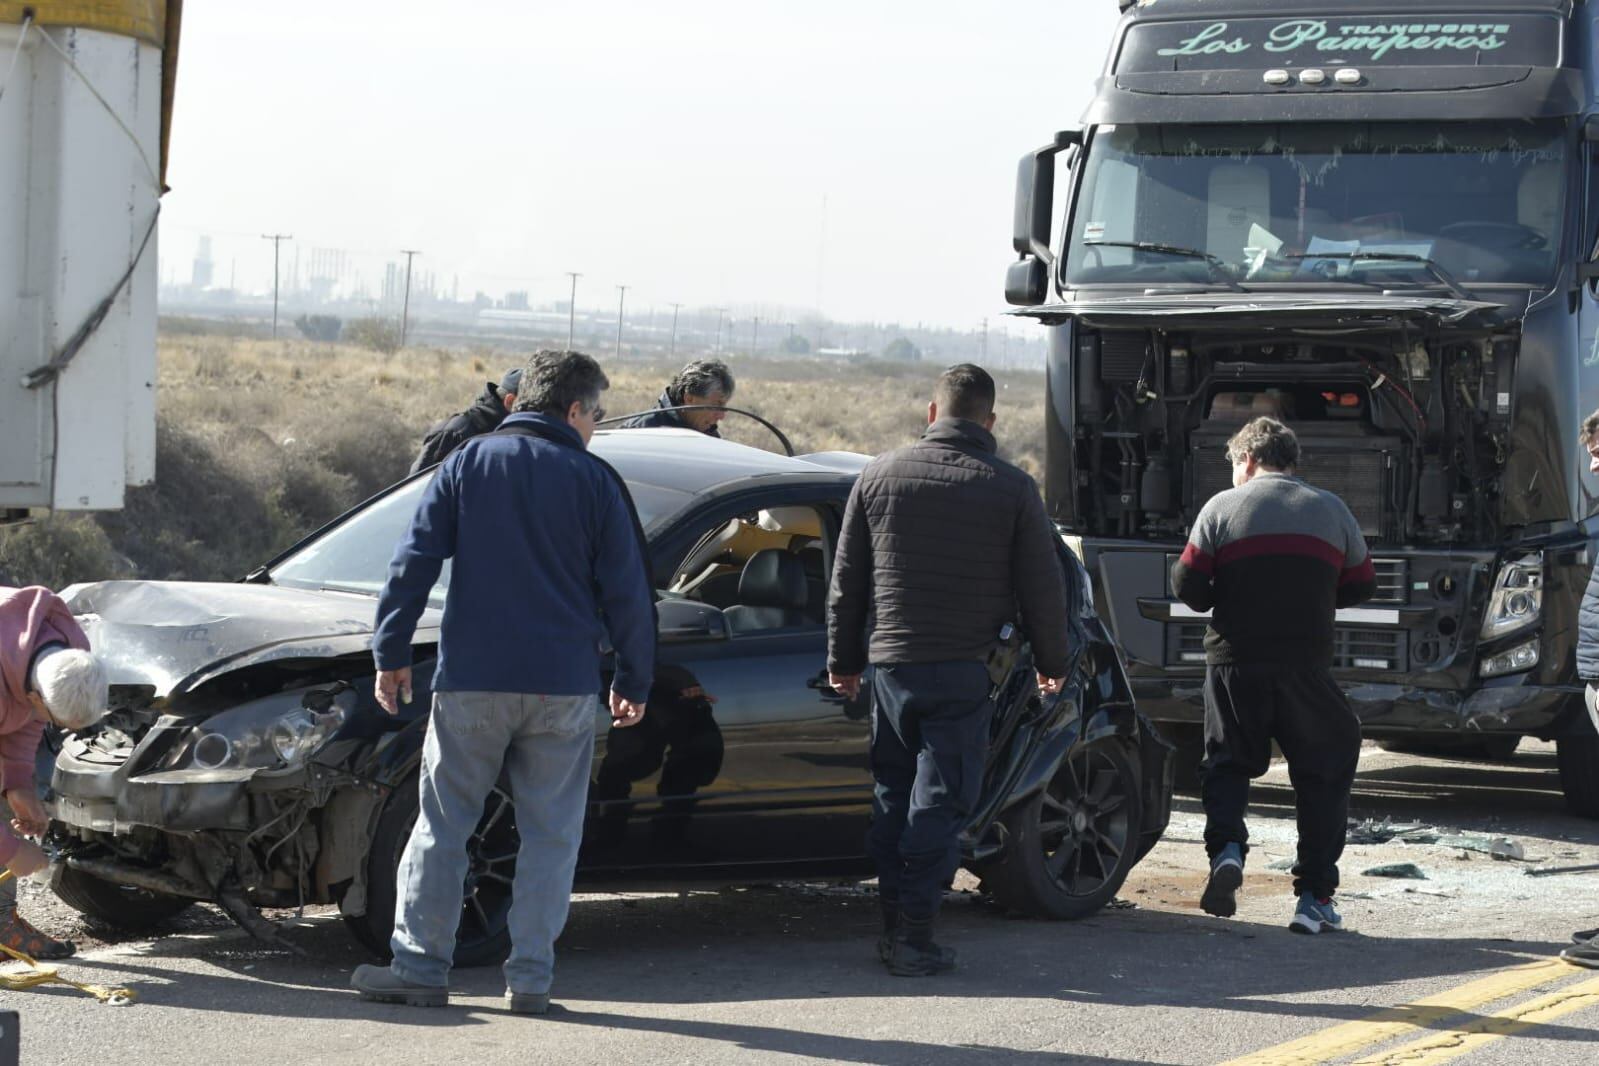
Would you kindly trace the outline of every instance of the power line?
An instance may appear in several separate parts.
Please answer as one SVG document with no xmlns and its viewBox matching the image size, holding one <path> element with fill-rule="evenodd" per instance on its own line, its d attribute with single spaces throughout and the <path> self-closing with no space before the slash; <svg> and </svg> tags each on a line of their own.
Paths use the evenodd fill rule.
<svg viewBox="0 0 1599 1066">
<path fill-rule="evenodd" d="M 274 271 L 273 300 L 272 339 L 276 340 L 277 334 L 279 299 L 279 260 L 281 241 L 292 239 L 292 235 L 278 234 L 270 235 L 262 235 L 262 239 L 273 241 L 274 247 Z"/>
<path fill-rule="evenodd" d="M 402 249 L 400 253 L 407 257 L 405 285 L 402 309 L 402 326 L 400 340 L 400 347 L 404 349 L 408 330 L 408 309 L 412 275 L 412 263 L 415 255 L 421 254 L 419 250 L 410 250 Z"/>
</svg>

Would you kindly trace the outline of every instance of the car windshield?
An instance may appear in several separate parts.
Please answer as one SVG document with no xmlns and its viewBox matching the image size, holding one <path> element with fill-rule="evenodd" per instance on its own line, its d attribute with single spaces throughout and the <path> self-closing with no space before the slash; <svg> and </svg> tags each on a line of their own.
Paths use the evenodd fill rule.
<svg viewBox="0 0 1599 1066">
<path fill-rule="evenodd" d="M 1442 287 L 1491 283 L 1547 285 L 1557 260 L 1565 193 L 1565 143 L 1560 122 L 1478 123 L 1321 123 L 1188 126 L 1130 125 L 1100 127 L 1088 152 L 1070 236 L 1066 280 L 1069 285 L 1107 284 L 1236 286 L 1337 284 Z"/>
<path fill-rule="evenodd" d="M 326 589 L 377 596 L 381 592 L 396 545 L 407 530 L 422 494 L 433 476 L 429 474 L 417 478 L 355 512 L 337 526 L 294 551 L 269 571 L 273 583 L 292 587 Z M 680 511 L 691 498 L 690 494 L 663 487 L 629 481 L 629 490 L 646 531 Z M 442 609 L 451 572 L 451 561 L 446 560 L 428 599 L 431 606 Z"/>
</svg>

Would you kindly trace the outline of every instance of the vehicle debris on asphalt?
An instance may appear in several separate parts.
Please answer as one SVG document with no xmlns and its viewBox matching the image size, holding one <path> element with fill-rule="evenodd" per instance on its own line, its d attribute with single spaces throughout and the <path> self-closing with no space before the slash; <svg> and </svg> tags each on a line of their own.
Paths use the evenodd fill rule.
<svg viewBox="0 0 1599 1066">
<path fill-rule="evenodd" d="M 1420 867 L 1413 863 L 1394 863 L 1373 867 L 1363 871 L 1363 876 L 1421 880 L 1428 880 L 1427 876 Z"/>
</svg>

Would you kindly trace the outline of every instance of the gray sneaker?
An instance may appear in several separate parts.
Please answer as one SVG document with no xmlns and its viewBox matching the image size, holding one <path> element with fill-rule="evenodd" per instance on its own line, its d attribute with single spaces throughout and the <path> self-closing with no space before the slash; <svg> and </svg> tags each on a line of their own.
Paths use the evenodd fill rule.
<svg viewBox="0 0 1599 1066">
<path fill-rule="evenodd" d="M 364 1000 L 427 1007 L 446 1006 L 448 1001 L 448 989 L 444 987 L 422 985 L 407 981 L 395 974 L 390 966 L 378 966 L 363 964 L 355 969 L 350 982 Z"/>
<path fill-rule="evenodd" d="M 1570 964 L 1591 969 L 1599 969 L 1599 941 L 1590 941 L 1570 947 L 1561 952 L 1560 958 Z"/>
<path fill-rule="evenodd" d="M 507 989 L 505 996 L 509 1009 L 513 1012 L 523 1014 L 544 1015 L 550 1012 L 550 998 L 548 993 L 518 993 Z"/>
<path fill-rule="evenodd" d="M 1288 926 L 1291 932 L 1306 934 L 1316 934 L 1326 931 L 1337 931 L 1342 929 L 1342 918 L 1336 910 L 1330 897 L 1324 900 L 1318 900 L 1310 891 L 1300 895 L 1295 913 Z"/>
</svg>

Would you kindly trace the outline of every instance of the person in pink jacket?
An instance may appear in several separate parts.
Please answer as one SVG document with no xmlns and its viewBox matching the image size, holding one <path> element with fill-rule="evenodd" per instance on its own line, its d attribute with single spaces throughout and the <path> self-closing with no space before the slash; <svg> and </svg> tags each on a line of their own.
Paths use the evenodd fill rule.
<svg viewBox="0 0 1599 1066">
<path fill-rule="evenodd" d="M 16 880 L 48 867 L 46 852 L 27 837 L 43 835 L 48 820 L 36 790 L 34 769 L 37 749 L 46 723 L 77 731 L 94 723 L 106 710 L 108 689 L 104 667 L 89 651 L 88 640 L 63 600 L 44 587 L 17 588 L 0 586 L 0 865 L 16 876 L 0 883 L 0 943 L 37 958 L 65 958 L 75 951 L 72 942 L 54 940 L 35 929 L 18 914 Z"/>
</svg>

